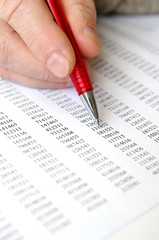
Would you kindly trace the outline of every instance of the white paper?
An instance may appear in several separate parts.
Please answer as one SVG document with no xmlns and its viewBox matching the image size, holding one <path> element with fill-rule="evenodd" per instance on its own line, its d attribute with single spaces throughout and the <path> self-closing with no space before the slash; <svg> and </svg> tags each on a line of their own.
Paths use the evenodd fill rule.
<svg viewBox="0 0 159 240">
<path fill-rule="evenodd" d="M 159 45 L 158 41 L 159 33 L 158 27 L 159 17 L 155 16 L 143 17 L 144 16 L 128 17 L 119 17 L 100 18 L 98 22 L 98 28 L 103 47 L 100 55 L 92 60 L 92 78 L 101 121 L 100 128 L 95 124 L 82 104 L 74 89 L 56 90 L 49 90 L 31 89 L 15 84 L 3 79 L 0 80 L 0 240 L 7 236 L 11 240 L 25 239 L 30 240 L 36 239 L 54 240 L 96 240 L 105 239 L 112 234 L 150 209 L 159 204 L 159 194 L 158 190 L 159 178 L 159 63 Z"/>
</svg>

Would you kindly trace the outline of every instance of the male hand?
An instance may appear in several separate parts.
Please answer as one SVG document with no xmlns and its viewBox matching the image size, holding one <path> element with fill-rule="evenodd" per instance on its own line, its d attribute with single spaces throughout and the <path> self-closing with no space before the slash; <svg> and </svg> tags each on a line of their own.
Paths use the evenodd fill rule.
<svg viewBox="0 0 159 240">
<path fill-rule="evenodd" d="M 53 16 L 50 12 L 48 7 L 44 0 L 0 0 L 0 77 L 31 87 L 44 88 L 63 88 L 73 86 L 69 76 L 73 69 L 75 64 L 75 56 L 71 44 L 66 36 L 53 20 Z M 96 33 L 96 12 L 93 0 L 60 0 L 64 7 L 66 17 L 70 25 L 78 45 L 84 58 L 88 59 L 98 54 L 100 47 L 100 42 Z"/>
</svg>

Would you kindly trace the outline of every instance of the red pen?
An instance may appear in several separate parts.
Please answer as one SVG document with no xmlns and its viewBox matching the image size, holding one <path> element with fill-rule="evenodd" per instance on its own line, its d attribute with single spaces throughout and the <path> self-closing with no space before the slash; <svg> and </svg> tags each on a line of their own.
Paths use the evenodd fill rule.
<svg viewBox="0 0 159 240">
<path fill-rule="evenodd" d="M 54 17 L 56 22 L 59 26 L 65 33 L 69 39 L 74 49 L 75 54 L 76 58 L 76 62 L 75 67 L 73 71 L 70 75 L 72 81 L 77 91 L 77 92 L 86 108 L 94 119 L 97 121 L 97 122 L 99 126 L 99 117 L 95 99 L 92 86 L 89 75 L 87 71 L 80 52 L 75 39 L 68 23 L 64 14 L 64 12 L 62 8 L 62 5 L 60 5 L 59 0 L 46 0 Z"/>
</svg>

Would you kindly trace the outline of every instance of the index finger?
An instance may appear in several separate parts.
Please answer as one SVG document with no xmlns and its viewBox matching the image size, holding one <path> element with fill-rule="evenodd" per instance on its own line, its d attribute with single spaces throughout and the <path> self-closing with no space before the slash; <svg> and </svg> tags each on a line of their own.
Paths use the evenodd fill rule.
<svg viewBox="0 0 159 240">
<path fill-rule="evenodd" d="M 65 77 L 71 73 L 73 69 L 75 62 L 75 58 L 73 49 L 68 39 L 61 29 L 57 25 L 53 20 L 53 18 L 46 4 L 43 0 L 36 0 L 32 1 L 28 0 L 18 0 L 14 1 L 12 0 L 8 0 L 6 5 L 3 0 L 0 4 L 0 17 L 4 20 L 19 34 L 31 51 L 36 57 L 37 59 L 48 67 L 50 71 L 58 77 Z"/>
</svg>

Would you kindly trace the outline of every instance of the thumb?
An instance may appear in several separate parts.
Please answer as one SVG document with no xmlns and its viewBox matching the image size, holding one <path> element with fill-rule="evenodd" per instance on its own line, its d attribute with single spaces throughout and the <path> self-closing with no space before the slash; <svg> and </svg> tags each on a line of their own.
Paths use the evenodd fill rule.
<svg viewBox="0 0 159 240">
<path fill-rule="evenodd" d="M 84 57 L 89 58 L 93 57 L 99 53 L 101 46 L 100 41 L 97 35 L 96 28 L 96 12 L 95 5 L 93 0 L 65 0 L 61 0 L 62 4 L 64 7 L 65 14 L 67 18 L 73 33 L 81 52 Z"/>
</svg>

